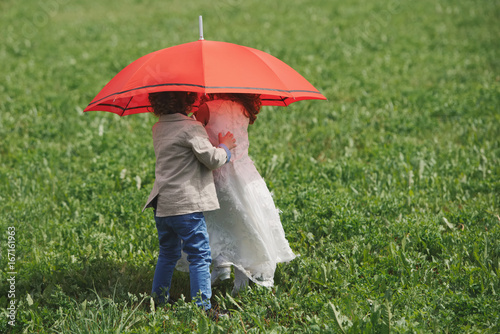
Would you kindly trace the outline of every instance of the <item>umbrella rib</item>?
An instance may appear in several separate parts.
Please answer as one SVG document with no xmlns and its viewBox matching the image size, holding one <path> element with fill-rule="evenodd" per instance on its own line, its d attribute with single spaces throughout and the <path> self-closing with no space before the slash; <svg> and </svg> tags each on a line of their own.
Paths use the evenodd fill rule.
<svg viewBox="0 0 500 334">
<path fill-rule="evenodd" d="M 107 106 L 117 108 L 122 110 L 123 112 L 125 108 L 121 106 L 114 104 L 101 103 L 101 104 L 98 105 L 101 106 Z"/>
<path fill-rule="evenodd" d="M 126 110 L 133 110 L 137 109 L 146 108 L 150 107 L 150 105 L 143 105 L 131 107 L 123 107 L 119 105 L 115 104 L 105 103 L 100 103 L 99 106 L 106 106 L 116 108 L 122 110 L 122 116 Z M 271 98 L 267 98 L 261 100 L 263 101 L 280 101 L 284 104 L 287 105 L 286 102 L 286 98 L 280 96 L 279 98 L 274 98 L 276 99 Z"/>
<path fill-rule="evenodd" d="M 168 84 L 161 84 L 144 86 L 123 91 L 113 93 L 96 101 L 91 102 L 88 106 L 94 105 L 101 101 L 109 98 L 112 96 L 126 93 L 138 90 L 156 87 L 169 86 L 185 86 L 196 87 L 206 89 L 238 89 L 259 90 L 272 91 L 292 93 L 295 92 L 309 93 L 318 94 L 322 94 L 318 91 L 302 90 L 288 90 L 268 88 L 256 87 L 249 87 L 227 86 L 206 86 L 194 84 L 180 83 L 170 83 Z"/>
<path fill-rule="evenodd" d="M 116 108 L 122 110 L 122 116 L 125 110 L 132 110 L 144 108 L 148 108 L 152 106 L 148 105 L 136 106 L 135 107 L 125 108 L 121 106 L 114 104 L 112 104 L 102 103 L 98 105 L 101 106 L 106 106 Z"/>
<path fill-rule="evenodd" d="M 128 107 L 134 96 L 132 96 L 127 104 L 123 110 L 122 114 L 119 116 L 123 116 Z"/>
<path fill-rule="evenodd" d="M 278 97 L 280 98 L 263 98 L 260 100 L 265 101 L 280 101 L 285 104 L 285 102 L 287 98 L 280 96 Z"/>
<path fill-rule="evenodd" d="M 277 78 L 277 80 L 283 84 L 283 86 L 288 88 L 288 86 L 275 72 L 272 67 L 268 64 L 266 60 L 258 55 L 257 52 L 264 52 L 259 50 L 248 47 L 246 47 L 246 51 L 247 50 L 254 56 L 261 60 L 264 65 L 268 68 L 269 68 L 270 72 Z M 285 91 L 289 93 L 294 92 L 310 92 L 308 91 L 301 91 L 303 90 L 297 91 L 291 90 L 287 90 Z M 275 56 L 270 55 L 273 57 Z M 294 98 L 293 95 L 292 98 Z"/>
</svg>

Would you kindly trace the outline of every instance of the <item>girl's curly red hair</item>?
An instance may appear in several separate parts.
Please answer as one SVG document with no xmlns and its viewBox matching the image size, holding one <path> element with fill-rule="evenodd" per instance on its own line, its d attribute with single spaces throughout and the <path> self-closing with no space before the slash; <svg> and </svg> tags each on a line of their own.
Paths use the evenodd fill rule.
<svg viewBox="0 0 500 334">
<path fill-rule="evenodd" d="M 260 95 L 254 94 L 232 93 L 224 93 L 222 94 L 209 94 L 211 99 L 219 99 L 230 100 L 236 102 L 240 104 L 244 107 L 245 111 L 245 115 L 249 118 L 249 124 L 253 124 L 257 117 L 257 115 L 260 111 L 261 107 L 261 102 Z"/>
</svg>

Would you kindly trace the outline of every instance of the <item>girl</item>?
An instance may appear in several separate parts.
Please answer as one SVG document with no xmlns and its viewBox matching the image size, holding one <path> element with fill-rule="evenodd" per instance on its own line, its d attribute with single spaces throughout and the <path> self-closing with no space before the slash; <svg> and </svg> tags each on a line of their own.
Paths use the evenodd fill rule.
<svg viewBox="0 0 500 334">
<path fill-rule="evenodd" d="M 225 128 L 233 133 L 238 145 L 232 152 L 231 162 L 212 172 L 221 209 L 205 213 L 213 261 L 213 267 L 211 277 L 212 283 L 229 278 L 231 267 L 234 267 L 234 280 L 233 295 L 248 284 L 249 279 L 258 284 L 268 287 L 273 286 L 273 278 L 277 263 L 290 261 L 296 257 L 290 248 L 280 221 L 279 212 L 275 206 L 270 192 L 248 155 L 249 142 L 247 129 L 255 120 L 261 105 L 259 96 L 250 94 L 216 94 L 208 96 L 211 100 L 201 105 L 197 115 L 197 120 L 207 124 L 205 128 L 213 145 L 217 140 L 217 134 Z"/>
</svg>

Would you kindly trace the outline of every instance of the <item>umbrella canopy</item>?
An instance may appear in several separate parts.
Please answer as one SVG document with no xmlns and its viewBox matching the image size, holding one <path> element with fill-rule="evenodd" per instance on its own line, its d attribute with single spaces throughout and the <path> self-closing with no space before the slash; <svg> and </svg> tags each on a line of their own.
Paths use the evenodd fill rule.
<svg viewBox="0 0 500 334">
<path fill-rule="evenodd" d="M 147 97 L 149 93 L 163 91 L 189 91 L 201 93 L 243 93 L 260 94 L 263 105 L 286 106 L 294 102 L 307 99 L 317 99 L 326 100 L 326 98 L 295 70 L 274 56 L 259 50 L 235 44 L 201 39 L 200 40 L 163 49 L 146 55 L 131 63 L 117 74 L 98 94 L 84 110 L 85 112 L 95 110 L 112 112 L 122 116 L 152 111 Z"/>
</svg>

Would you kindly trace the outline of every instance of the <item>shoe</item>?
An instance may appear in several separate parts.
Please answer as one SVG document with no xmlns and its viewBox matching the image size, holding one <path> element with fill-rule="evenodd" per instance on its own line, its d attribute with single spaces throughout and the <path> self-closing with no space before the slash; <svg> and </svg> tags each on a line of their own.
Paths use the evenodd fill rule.
<svg viewBox="0 0 500 334">
<path fill-rule="evenodd" d="M 232 292 L 232 296 L 234 297 L 238 295 L 240 291 L 248 287 L 249 283 L 249 279 L 243 272 L 236 268 L 235 269 L 235 278 Z"/>
<path fill-rule="evenodd" d="M 233 288 L 231 292 L 231 296 L 233 297 L 237 297 L 241 291 L 245 290 L 248 286 L 248 282 L 247 284 L 236 285 L 233 285 Z"/>
<path fill-rule="evenodd" d="M 211 284 L 214 285 L 218 284 L 221 281 L 229 279 L 231 274 L 231 268 L 229 267 L 217 267 L 212 270 L 211 277 Z"/>
</svg>

